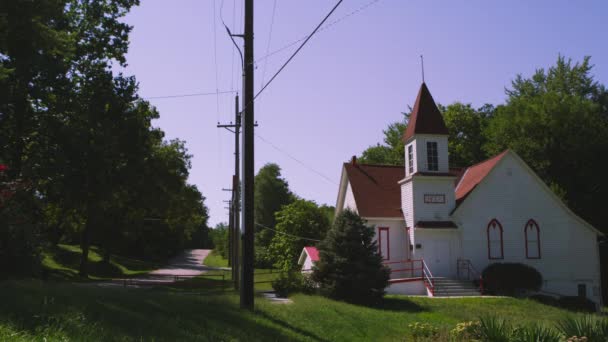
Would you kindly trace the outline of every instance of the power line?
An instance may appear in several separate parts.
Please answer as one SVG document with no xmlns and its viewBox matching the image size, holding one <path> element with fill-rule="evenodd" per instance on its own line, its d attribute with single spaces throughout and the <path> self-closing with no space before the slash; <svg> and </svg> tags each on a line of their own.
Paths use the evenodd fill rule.
<svg viewBox="0 0 608 342">
<path fill-rule="evenodd" d="M 192 97 L 205 96 L 225 94 L 236 93 L 236 91 L 234 90 L 228 90 L 226 91 L 207 92 L 205 93 L 196 93 L 184 94 L 168 95 L 160 96 L 146 97 L 142 98 L 145 100 L 156 99 L 182 98 L 185 97 Z"/>
<path fill-rule="evenodd" d="M 270 49 L 274 22 L 277 0 L 274 0 L 270 26 L 268 40 L 266 52 L 267 55 Z M 266 71 L 267 64 L 267 60 L 266 59 L 263 68 L 260 86 L 263 86 L 264 84 L 265 75 Z"/>
<path fill-rule="evenodd" d="M 261 140 L 272 147 L 276 150 L 284 154 L 290 158 L 306 168 L 310 171 L 318 175 L 323 178 L 327 181 L 335 185 L 339 184 L 333 180 L 322 173 L 311 167 L 307 165 L 307 164 L 293 156 L 284 150 L 280 148 L 271 142 L 267 140 L 258 134 L 254 134 Z"/>
<path fill-rule="evenodd" d="M 320 242 L 321 240 L 303 237 L 291 234 L 276 230 L 258 223 L 256 221 L 255 225 L 264 229 L 267 229 L 275 232 L 276 233 L 288 236 L 299 239 L 304 240 L 312 241 L 316 242 Z"/>
<path fill-rule="evenodd" d="M 324 31 L 329 28 L 353 15 L 357 14 L 365 10 L 369 7 L 375 4 L 381 0 L 373 0 L 352 11 L 338 19 L 320 28 L 317 33 Z M 310 36 L 305 36 L 292 42 L 287 44 L 282 47 L 267 54 L 257 59 L 254 63 L 258 63 L 270 57 L 287 49 L 308 38 Z"/>
<path fill-rule="evenodd" d="M 327 20 L 330 17 L 343 1 L 344 0 L 339 0 L 336 4 L 330 11 L 323 19 L 315 28 L 312 32 L 302 43 L 296 50 L 278 70 L 262 88 L 258 92 L 253 98 L 254 101 L 272 82 L 282 71 L 289 63 L 299 52 L 314 35 Z M 251 104 L 246 104 L 249 105 Z"/>
<path fill-rule="evenodd" d="M 213 35 L 214 53 L 215 75 L 216 95 L 219 91 L 219 81 L 217 59 L 217 49 L 216 26 L 217 26 L 216 19 L 217 16 L 216 11 L 216 0 L 213 0 Z M 216 96 L 216 100 L 217 120 L 219 121 L 220 112 L 219 97 L 220 96 Z"/>
</svg>

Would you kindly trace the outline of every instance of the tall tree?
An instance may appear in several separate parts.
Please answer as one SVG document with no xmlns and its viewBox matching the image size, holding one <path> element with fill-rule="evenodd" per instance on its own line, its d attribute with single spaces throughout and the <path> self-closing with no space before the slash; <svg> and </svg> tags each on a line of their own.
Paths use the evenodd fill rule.
<svg viewBox="0 0 608 342">
<path fill-rule="evenodd" d="M 255 177 L 254 194 L 255 198 L 254 215 L 256 223 L 269 228 L 274 229 L 276 222 L 275 214 L 282 209 L 282 207 L 290 203 L 294 200 L 294 196 L 289 189 L 287 181 L 281 177 L 281 168 L 276 164 L 272 163 L 268 163 L 261 168 Z M 271 230 L 265 229 L 257 225 L 256 241 L 259 246 L 267 247 L 274 234 Z"/>
<path fill-rule="evenodd" d="M 391 123 L 384 132 L 384 145 L 378 144 L 367 148 L 358 159 L 360 163 L 369 164 L 392 165 L 404 165 L 405 156 L 404 153 L 404 145 L 402 141 L 403 132 L 405 131 L 409 117 L 409 113 L 402 113 L 403 117 L 402 121 Z"/>
<path fill-rule="evenodd" d="M 292 271 L 297 269 L 299 256 L 305 246 L 313 246 L 317 243 L 313 240 L 320 240 L 324 238 L 326 233 L 329 228 L 329 220 L 326 212 L 319 207 L 315 202 L 299 199 L 292 203 L 283 207 L 283 209 L 276 213 L 276 233 L 272 239 L 269 247 L 272 259 L 275 260 L 275 267 L 287 271 Z"/>
<path fill-rule="evenodd" d="M 608 181 L 605 176 L 608 161 L 602 157 L 608 149 L 608 92 L 604 86 L 595 81 L 591 74 L 592 66 L 588 56 L 580 63 L 574 63 L 560 55 L 556 64 L 547 70 L 539 69 L 528 79 L 519 74 L 512 83 L 512 88 L 507 90 L 508 99 L 505 105 L 498 106 L 495 115 L 486 131 L 487 142 L 484 148 L 491 155 L 510 147 L 519 154 L 546 183 L 563 196 L 574 210 L 592 223 L 601 228 L 608 218 L 608 212 L 603 209 L 603 202 L 597 199 L 608 197 Z"/>
<path fill-rule="evenodd" d="M 465 104 L 456 102 L 445 107 L 440 105 L 439 108 L 443 115 L 444 120 L 449 132 L 448 148 L 449 150 L 450 166 L 465 167 L 478 163 L 486 158 L 486 153 L 482 148 L 485 142 L 485 137 L 483 133 L 494 111 L 494 107 L 488 104 L 478 109 L 473 108 L 471 104 Z"/>
</svg>

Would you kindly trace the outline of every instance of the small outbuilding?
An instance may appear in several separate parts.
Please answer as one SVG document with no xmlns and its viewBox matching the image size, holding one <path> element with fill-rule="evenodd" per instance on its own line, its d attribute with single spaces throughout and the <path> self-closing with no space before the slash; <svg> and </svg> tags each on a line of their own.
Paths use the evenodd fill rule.
<svg viewBox="0 0 608 342">
<path fill-rule="evenodd" d="M 303 249 L 299 258 L 298 263 L 301 267 L 301 273 L 308 273 L 312 272 L 313 263 L 319 261 L 319 254 L 317 248 L 311 246 L 307 246 L 303 248 Z"/>
</svg>

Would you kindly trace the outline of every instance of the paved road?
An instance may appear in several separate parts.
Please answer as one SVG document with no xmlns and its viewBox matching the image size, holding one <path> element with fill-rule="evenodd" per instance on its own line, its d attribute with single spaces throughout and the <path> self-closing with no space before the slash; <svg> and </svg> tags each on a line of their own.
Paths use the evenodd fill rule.
<svg viewBox="0 0 608 342">
<path fill-rule="evenodd" d="M 206 271 L 217 269 L 212 267 L 204 266 L 202 263 L 205 258 L 211 251 L 207 249 L 194 249 L 192 250 L 186 250 L 179 255 L 169 260 L 168 265 L 161 269 L 159 269 L 149 273 L 149 277 L 160 276 L 184 276 L 184 277 L 200 275 Z"/>
<path fill-rule="evenodd" d="M 184 251 L 179 255 L 169 260 L 168 264 L 162 268 L 140 276 L 135 278 L 119 279 L 115 279 L 107 281 L 92 283 L 98 286 L 109 287 L 123 286 L 126 287 L 134 287 L 160 285 L 172 283 L 179 280 L 183 280 L 194 277 L 211 270 L 229 270 L 229 268 L 222 268 L 205 266 L 202 263 L 205 258 L 211 251 L 206 249 L 195 249 Z"/>
</svg>

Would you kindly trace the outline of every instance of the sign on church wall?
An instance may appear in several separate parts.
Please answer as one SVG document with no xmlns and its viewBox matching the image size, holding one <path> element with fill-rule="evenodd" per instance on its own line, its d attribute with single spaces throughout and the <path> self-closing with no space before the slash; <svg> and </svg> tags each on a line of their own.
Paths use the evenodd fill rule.
<svg viewBox="0 0 608 342">
<path fill-rule="evenodd" d="M 444 204 L 445 202 L 445 195 L 443 194 L 424 194 L 424 203 L 437 204 Z"/>
</svg>

